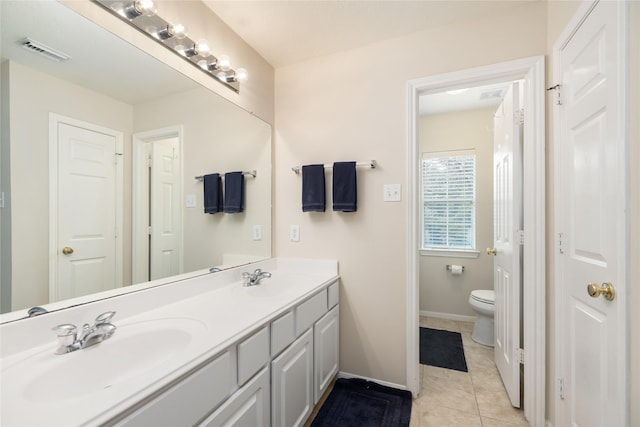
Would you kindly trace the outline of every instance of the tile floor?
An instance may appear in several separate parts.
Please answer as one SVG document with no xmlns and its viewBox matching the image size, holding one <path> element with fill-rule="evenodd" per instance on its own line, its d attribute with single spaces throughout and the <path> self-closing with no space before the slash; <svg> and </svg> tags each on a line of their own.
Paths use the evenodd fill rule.
<svg viewBox="0 0 640 427">
<path fill-rule="evenodd" d="M 471 338 L 473 323 L 456 321 L 427 317 L 420 317 L 420 326 L 457 332 L 461 332 L 467 365 L 469 373 L 424 365 L 420 365 L 422 380 L 422 388 L 419 397 L 413 401 L 410 427 L 510 427 L 514 426 L 523 427 L 529 426 L 523 415 L 523 411 L 512 407 L 493 361 L 493 348 L 476 343 Z M 331 386 L 322 398 L 305 424 L 305 427 L 309 427 L 322 404 L 330 392 Z"/>
<path fill-rule="evenodd" d="M 485 427 L 528 426 L 522 411 L 512 407 L 493 361 L 493 348 L 484 346 L 474 342 L 471 338 L 473 323 L 456 321 L 427 317 L 420 317 L 420 326 L 457 332 L 461 332 L 467 365 L 469 372 L 465 373 L 458 371 L 424 365 L 420 365 L 422 380 L 421 394 L 413 403 L 410 427 L 450 426 Z"/>
</svg>

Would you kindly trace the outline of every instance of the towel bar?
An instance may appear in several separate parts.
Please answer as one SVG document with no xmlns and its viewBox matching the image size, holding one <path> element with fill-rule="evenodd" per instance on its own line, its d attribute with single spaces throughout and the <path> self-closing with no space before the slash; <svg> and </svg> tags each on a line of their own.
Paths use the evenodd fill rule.
<svg viewBox="0 0 640 427">
<path fill-rule="evenodd" d="M 375 169 L 378 165 L 376 160 L 372 160 L 368 162 L 357 162 L 355 166 L 360 167 L 366 166 L 372 169 Z M 301 170 L 301 166 L 296 166 L 291 168 L 292 171 L 297 174 L 300 174 Z M 324 164 L 324 169 L 329 169 L 333 167 L 333 164 Z"/>
<path fill-rule="evenodd" d="M 242 173 L 245 175 L 249 175 L 253 177 L 254 179 L 257 175 L 257 174 L 256 170 L 253 170 L 249 171 L 243 171 Z M 204 176 L 200 175 L 202 176 L 195 176 L 194 178 L 199 181 L 203 181 L 204 177 Z M 224 174 L 221 174 L 222 177 L 224 177 Z"/>
</svg>

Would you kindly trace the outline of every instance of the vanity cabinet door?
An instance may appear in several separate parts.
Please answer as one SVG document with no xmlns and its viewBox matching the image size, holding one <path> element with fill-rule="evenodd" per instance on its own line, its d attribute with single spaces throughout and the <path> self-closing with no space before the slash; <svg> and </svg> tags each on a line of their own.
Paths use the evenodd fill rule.
<svg viewBox="0 0 640 427">
<path fill-rule="evenodd" d="M 314 404 L 317 403 L 327 389 L 333 379 L 338 372 L 339 364 L 339 306 L 335 306 L 331 311 L 314 324 L 314 330 Z"/>
<path fill-rule="evenodd" d="M 313 408 L 313 329 L 310 328 L 286 350 L 272 362 L 272 418 L 274 427 L 293 427 L 302 426 L 310 414 Z"/>
<path fill-rule="evenodd" d="M 255 376 L 243 387 L 201 424 L 201 427 L 269 427 L 271 418 L 270 403 L 270 371 L 268 366 Z"/>
</svg>

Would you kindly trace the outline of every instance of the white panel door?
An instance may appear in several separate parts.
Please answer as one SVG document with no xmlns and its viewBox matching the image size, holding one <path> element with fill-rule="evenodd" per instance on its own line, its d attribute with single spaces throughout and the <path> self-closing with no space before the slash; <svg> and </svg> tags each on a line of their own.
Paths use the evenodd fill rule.
<svg viewBox="0 0 640 427">
<path fill-rule="evenodd" d="M 521 257 L 520 230 L 522 230 L 522 115 L 519 83 L 512 83 L 495 115 L 494 122 L 494 279 L 495 304 L 494 324 L 495 326 L 494 359 L 508 395 L 513 406 L 520 407 L 520 364 L 519 360 L 520 338 L 520 315 Z"/>
<path fill-rule="evenodd" d="M 181 273 L 180 268 L 181 210 L 180 195 L 180 171 L 175 142 L 175 138 L 163 141 L 152 142 L 152 163 L 150 179 L 150 223 L 151 227 L 150 244 L 150 280 L 173 276 Z"/>
<path fill-rule="evenodd" d="M 121 285 L 121 280 L 116 273 L 116 160 L 116 137 L 100 132 L 66 123 L 58 122 L 57 130 L 58 152 L 57 226 L 58 234 L 56 254 L 57 270 L 57 295 L 52 295 L 54 300 L 66 299 L 107 290 Z"/>
<path fill-rule="evenodd" d="M 561 366 L 559 380 L 562 384 L 558 400 L 562 417 L 556 424 L 570 426 L 627 426 L 626 368 L 627 364 L 625 296 L 625 163 L 623 50 L 624 2 L 603 2 L 597 3 L 559 52 L 561 72 L 559 117 L 561 134 L 558 163 L 559 194 L 556 216 L 560 243 L 558 249 L 556 283 L 560 297 L 559 324 Z M 592 283 L 594 289 L 605 283 L 612 283 L 617 293 L 611 301 L 605 294 L 590 296 L 587 286 Z"/>
</svg>

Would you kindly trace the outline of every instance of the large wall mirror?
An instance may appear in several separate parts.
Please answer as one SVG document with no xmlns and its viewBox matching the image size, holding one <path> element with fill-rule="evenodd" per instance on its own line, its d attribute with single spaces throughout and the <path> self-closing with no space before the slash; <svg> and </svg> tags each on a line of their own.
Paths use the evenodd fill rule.
<svg viewBox="0 0 640 427">
<path fill-rule="evenodd" d="M 24 316 L 30 307 L 64 308 L 64 301 L 106 296 L 105 291 L 141 288 L 129 286 L 141 283 L 160 284 L 193 274 L 207 274 L 212 267 L 222 269 L 271 257 L 271 126 L 55 1 L 19 1 L 1 0 L 1 62 L 2 132 L 0 181 L 2 194 L 1 223 L 0 303 L 4 321 Z M 243 213 L 204 214 L 203 182 L 195 177 L 213 173 L 222 173 L 255 170 L 255 175 L 245 175 Z M 70 59 L 50 58 L 62 54 Z"/>
</svg>

